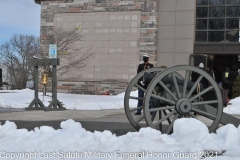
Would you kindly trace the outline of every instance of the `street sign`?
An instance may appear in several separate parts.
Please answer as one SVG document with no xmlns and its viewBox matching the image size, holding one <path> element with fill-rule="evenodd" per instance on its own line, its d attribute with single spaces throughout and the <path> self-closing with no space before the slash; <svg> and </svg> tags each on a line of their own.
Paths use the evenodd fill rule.
<svg viewBox="0 0 240 160">
<path fill-rule="evenodd" d="M 57 45 L 55 44 L 49 44 L 49 58 L 57 58 Z"/>
</svg>

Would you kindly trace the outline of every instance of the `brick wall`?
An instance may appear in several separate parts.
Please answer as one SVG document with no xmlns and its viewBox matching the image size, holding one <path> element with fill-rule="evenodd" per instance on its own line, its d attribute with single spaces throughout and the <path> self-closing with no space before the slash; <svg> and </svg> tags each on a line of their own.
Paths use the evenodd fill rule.
<svg viewBox="0 0 240 160">
<path fill-rule="evenodd" d="M 102 95 L 104 92 L 109 91 L 110 94 L 115 95 L 119 94 L 120 93 L 125 92 L 126 88 L 128 85 L 128 83 L 126 82 L 108 82 L 98 81 L 80 82 L 64 82 L 60 81 L 58 82 L 58 86 L 57 88 L 58 92 L 68 93 L 79 94 L 87 94 Z"/>
<path fill-rule="evenodd" d="M 139 61 L 142 59 L 141 56 L 143 53 L 147 53 L 151 55 L 150 62 L 156 64 L 157 40 L 157 5 L 157 0 L 98 0 L 53 0 L 51 1 L 41 1 L 41 47 L 43 50 L 45 55 L 48 55 L 48 39 L 51 34 L 53 30 L 54 22 L 54 15 L 61 13 L 76 13 L 107 12 L 112 13 L 116 12 L 137 11 L 141 12 L 140 33 L 140 37 L 139 42 L 137 47 L 139 51 Z M 113 94 L 117 94 L 125 91 L 127 84 L 133 77 L 129 78 L 124 81 L 122 80 L 117 81 L 117 80 L 112 81 L 111 79 L 88 81 L 81 81 L 81 78 L 77 82 L 70 79 L 66 81 L 62 80 L 58 82 L 58 90 L 61 92 L 86 93 L 87 94 L 101 94 L 103 91 L 108 90 Z M 136 74 L 137 63 L 134 68 Z"/>
</svg>

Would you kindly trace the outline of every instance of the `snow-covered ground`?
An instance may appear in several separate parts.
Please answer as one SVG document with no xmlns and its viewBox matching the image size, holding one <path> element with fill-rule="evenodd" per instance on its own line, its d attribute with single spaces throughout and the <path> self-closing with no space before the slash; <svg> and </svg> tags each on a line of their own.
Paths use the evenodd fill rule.
<svg viewBox="0 0 240 160">
<path fill-rule="evenodd" d="M 151 128 L 143 128 L 138 132 L 130 132 L 125 135 L 119 137 L 106 130 L 102 132 L 97 131 L 93 132 L 86 131 L 79 122 L 69 119 L 61 123 L 61 129 L 56 130 L 51 127 L 47 126 L 36 127 L 33 131 L 29 131 L 26 129 L 18 129 L 15 123 L 7 121 L 4 125 L 0 125 L 0 158 L 5 160 L 10 159 L 18 160 L 23 159 L 73 159 L 89 159 L 93 160 L 98 159 L 102 159 L 106 160 L 111 159 L 161 159 L 173 160 L 184 159 L 199 159 L 204 156 L 208 159 L 227 160 L 240 160 L 240 127 L 237 128 L 231 124 L 220 127 L 215 133 L 209 134 L 206 125 L 196 119 L 190 118 L 177 119 L 174 125 L 174 129 L 173 134 L 169 135 L 163 134 L 159 131 Z M 87 108 L 92 110 L 113 109 L 123 108 L 123 102 L 124 94 L 113 96 L 79 95 L 73 94 L 62 94 L 58 93 L 58 98 L 64 105 L 68 109 L 84 110 Z M 25 90 L 1 91 L 0 96 L 0 107 L 11 108 L 26 108 L 34 97 L 34 92 L 26 88 Z M 226 107 L 223 111 L 229 113 L 240 114 L 240 98 L 231 100 L 232 105 Z M 44 104 L 48 104 L 51 99 L 51 96 L 44 96 Z M 40 100 L 43 100 L 42 93 L 39 93 Z M 134 100 L 131 105 L 137 105 Z"/>
<path fill-rule="evenodd" d="M 124 108 L 123 102 L 124 100 L 124 93 L 115 96 L 97 95 L 91 95 L 71 94 L 59 93 L 58 92 L 57 97 L 59 101 L 63 102 L 64 106 L 67 109 L 80 110 L 91 110 L 114 109 L 119 109 Z M 0 90 L 0 107 L 9 108 L 24 108 L 28 107 L 31 102 L 34 98 L 34 91 L 29 89 L 26 89 L 22 90 Z M 224 112 L 226 113 L 233 114 L 240 114 L 240 97 L 239 97 L 230 101 L 231 104 L 224 108 Z M 45 106 L 48 106 L 50 101 L 52 100 L 51 93 L 47 93 L 47 96 L 43 96 L 42 92 L 39 92 L 39 99 L 43 102 Z M 137 106 L 137 101 L 135 100 L 130 100 L 130 106 Z M 131 96 L 137 96 L 137 91 L 131 93 Z"/>
<path fill-rule="evenodd" d="M 88 95 L 74 94 L 70 94 L 58 93 L 57 96 L 58 100 L 63 103 L 66 108 L 66 109 L 83 110 L 93 110 L 112 109 L 118 109 L 123 108 L 124 93 L 115 96 L 97 95 Z M 31 102 L 34 98 L 34 90 L 26 89 L 22 90 L 0 90 L 0 107 L 9 108 L 27 108 Z M 47 93 L 43 98 L 43 93 L 39 91 L 39 98 L 43 103 L 46 106 L 48 106 L 50 101 L 52 100 L 51 93 Z M 132 105 L 136 107 L 136 101 L 132 101 Z M 136 94 L 138 93 L 133 93 Z"/>
</svg>

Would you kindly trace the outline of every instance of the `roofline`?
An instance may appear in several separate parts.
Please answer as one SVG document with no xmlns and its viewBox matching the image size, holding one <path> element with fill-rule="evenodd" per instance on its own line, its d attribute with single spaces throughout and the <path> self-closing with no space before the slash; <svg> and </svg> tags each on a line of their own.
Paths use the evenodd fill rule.
<svg viewBox="0 0 240 160">
<path fill-rule="evenodd" d="M 57 1 L 55 0 L 33 0 L 36 2 L 34 3 L 41 4 L 42 1 Z"/>
<path fill-rule="evenodd" d="M 35 0 L 35 3 L 40 4 L 41 4 L 41 1 L 43 0 Z"/>
</svg>

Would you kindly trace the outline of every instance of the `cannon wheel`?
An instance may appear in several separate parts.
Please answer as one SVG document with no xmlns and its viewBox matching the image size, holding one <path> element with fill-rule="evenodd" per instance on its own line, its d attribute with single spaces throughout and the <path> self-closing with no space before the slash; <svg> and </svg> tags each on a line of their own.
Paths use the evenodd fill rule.
<svg viewBox="0 0 240 160">
<path fill-rule="evenodd" d="M 137 110 L 137 105 L 133 106 L 130 107 L 130 100 L 134 100 L 137 101 L 141 98 L 134 96 L 133 97 L 130 93 L 138 88 L 139 88 L 144 91 L 145 94 L 146 90 L 140 86 L 139 87 L 138 83 L 137 83 L 140 78 L 143 77 L 144 73 L 147 72 L 157 72 L 157 74 L 158 74 L 166 69 L 164 68 L 157 67 L 153 68 L 147 69 L 141 72 L 134 77 L 129 84 L 126 90 L 124 100 L 124 105 L 125 113 L 129 121 L 133 127 L 137 130 L 138 130 L 143 127 L 146 127 L 146 123 L 142 121 L 144 118 L 144 114 L 140 115 L 134 115 L 134 114 Z M 178 74 L 177 73 L 177 77 L 181 79 L 184 79 Z M 142 108 L 144 107 L 139 107 Z M 154 114 L 153 116 L 155 116 Z"/>
<path fill-rule="evenodd" d="M 200 121 L 203 119 L 211 120 L 210 124 L 208 124 L 209 132 L 215 131 L 218 126 L 222 116 L 223 108 L 222 98 L 220 90 L 217 84 L 213 78 L 206 72 L 196 67 L 184 65 L 179 65 L 165 70 L 156 76 L 154 78 L 148 86 L 144 99 L 144 115 L 147 125 L 150 127 L 161 130 L 162 133 L 170 134 L 172 132 L 173 128 L 174 121 L 179 118 L 185 117 L 189 118 L 190 117 L 199 119 Z M 191 72 L 196 72 L 201 74 L 190 90 L 187 90 L 187 83 L 189 79 Z M 174 94 L 161 80 L 166 76 L 168 76 L 171 75 L 173 84 L 172 85 L 175 89 L 176 92 Z M 208 79 L 207 80 L 210 85 L 207 88 L 202 90 L 197 93 L 193 93 L 196 91 L 198 85 L 202 78 Z M 152 98 L 156 99 L 168 105 L 163 105 L 156 108 L 149 108 L 149 104 L 148 101 Z M 167 92 L 170 97 L 165 97 L 165 95 L 160 95 L 153 91 L 156 85 L 161 86 L 164 90 L 164 92 Z M 182 86 L 177 85 L 176 76 L 177 73 L 181 73 L 185 78 Z M 206 94 L 209 94 L 209 91 L 217 99 L 204 100 L 200 100 L 197 98 L 202 97 Z M 157 120 L 153 119 L 149 112 L 158 112 L 159 116 Z M 164 125 L 168 127 L 164 130 L 161 129 Z M 215 112 L 208 112 L 212 109 Z M 165 111 L 164 115 L 161 113 Z M 212 107 L 215 106 L 215 108 Z"/>
</svg>

